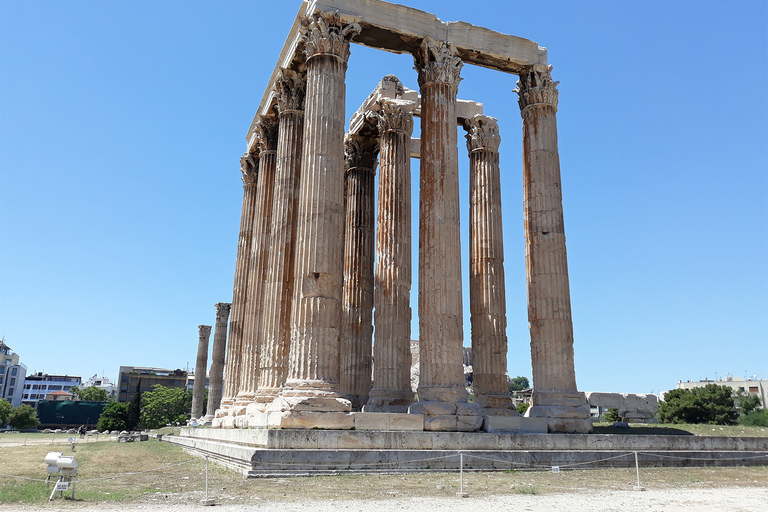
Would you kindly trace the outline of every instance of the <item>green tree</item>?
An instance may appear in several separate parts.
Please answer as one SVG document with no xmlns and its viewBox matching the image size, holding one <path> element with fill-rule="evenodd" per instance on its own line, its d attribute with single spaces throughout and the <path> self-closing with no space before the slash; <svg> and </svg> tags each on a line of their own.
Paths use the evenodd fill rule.
<svg viewBox="0 0 768 512">
<path fill-rule="evenodd" d="M 76 400 L 89 401 L 108 401 L 109 398 L 106 390 L 103 390 L 93 385 L 83 389 L 73 386 L 70 390 Z"/>
<path fill-rule="evenodd" d="M 14 408 L 10 402 L 4 398 L 0 398 L 0 428 L 4 428 L 7 424 L 11 414 Z"/>
<path fill-rule="evenodd" d="M 734 406 L 731 387 L 712 384 L 708 384 L 704 387 L 689 389 L 676 389 L 668 391 L 665 395 L 665 400 L 659 404 L 659 419 L 661 423 L 689 423 L 720 424 L 727 425 L 736 423 L 737 415 Z"/>
<path fill-rule="evenodd" d="M 14 409 L 10 415 L 8 423 L 11 427 L 17 430 L 22 430 L 34 428 L 39 424 L 39 419 L 35 410 L 30 406 L 26 404 L 22 404 Z"/>
<path fill-rule="evenodd" d="M 128 430 L 128 408 L 129 404 L 113 401 L 106 405 L 97 423 L 97 429 L 101 432 L 108 430 L 112 431 L 116 430 L 119 431 Z"/>
<path fill-rule="evenodd" d="M 141 383 L 141 378 L 139 378 L 136 388 L 136 392 L 130 403 L 128 404 L 126 426 L 126 430 L 133 431 L 140 423 L 140 418 L 142 402 Z"/>
<path fill-rule="evenodd" d="M 525 390 L 530 388 L 529 379 L 523 376 L 518 376 L 511 379 L 508 386 L 509 388 L 509 392 Z"/>
<path fill-rule="evenodd" d="M 749 393 L 744 393 L 739 390 L 737 394 L 737 401 L 741 414 L 745 415 L 751 412 L 760 408 L 761 404 L 760 398 L 757 394 Z"/>
<path fill-rule="evenodd" d="M 603 420 L 606 422 L 613 423 L 622 420 L 618 413 L 618 409 L 614 408 L 606 410 L 603 414 Z"/>
<path fill-rule="evenodd" d="M 517 405 L 516 408 L 517 411 L 521 416 L 524 415 L 529 408 L 530 404 L 526 402 L 524 402 Z"/>
<path fill-rule="evenodd" d="M 169 388 L 159 385 L 153 385 L 153 391 L 144 394 L 143 405 L 141 416 L 141 422 L 144 427 L 152 429 L 163 427 L 170 423 L 185 423 L 190 417 L 190 411 L 192 400 L 192 393 L 185 389 L 175 388 Z"/>
</svg>

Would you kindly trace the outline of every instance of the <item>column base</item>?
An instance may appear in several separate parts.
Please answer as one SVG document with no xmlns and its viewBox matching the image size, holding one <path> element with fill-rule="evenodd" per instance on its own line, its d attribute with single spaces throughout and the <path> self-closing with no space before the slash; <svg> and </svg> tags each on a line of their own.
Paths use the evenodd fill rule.
<svg viewBox="0 0 768 512">
<path fill-rule="evenodd" d="M 484 408 L 483 415 L 502 416 L 520 416 L 509 395 L 475 395 L 475 402 L 481 405 Z"/>
<path fill-rule="evenodd" d="M 532 398 L 533 405 L 527 410 L 525 416 L 533 418 L 547 418 L 549 433 L 591 433 L 593 428 L 589 407 L 584 394 L 580 392 L 534 392 Z"/>
<path fill-rule="evenodd" d="M 424 431 L 453 431 L 468 432 L 480 430 L 483 423 L 482 408 L 479 404 L 463 402 L 425 401 L 421 400 L 409 406 L 408 414 L 420 414 L 424 416 Z"/>
<path fill-rule="evenodd" d="M 419 401 L 456 402 L 466 403 L 469 395 L 463 385 L 457 385 L 455 386 L 433 387 L 424 387 L 420 386 L 417 391 Z"/>
<path fill-rule="evenodd" d="M 360 395 L 344 394 L 339 396 L 346 400 L 350 401 L 351 405 L 353 411 L 361 411 L 367 402 L 369 398 L 367 395 Z"/>
<path fill-rule="evenodd" d="M 409 407 L 414 401 L 414 395 L 410 390 L 404 391 L 373 388 L 370 393 L 367 402 L 362 408 L 363 412 L 407 413 Z"/>
<path fill-rule="evenodd" d="M 246 393 L 242 392 L 237 395 L 234 402 L 234 406 L 240 406 L 244 407 L 250 404 L 254 401 L 256 397 L 256 393 Z"/>
</svg>

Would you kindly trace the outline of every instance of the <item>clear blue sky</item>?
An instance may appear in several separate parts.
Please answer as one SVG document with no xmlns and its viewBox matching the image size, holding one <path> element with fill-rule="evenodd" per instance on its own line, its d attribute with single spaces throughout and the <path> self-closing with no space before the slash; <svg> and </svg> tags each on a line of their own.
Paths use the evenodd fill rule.
<svg viewBox="0 0 768 512">
<path fill-rule="evenodd" d="M 214 323 L 214 302 L 231 300 L 242 193 L 238 160 L 245 149 L 245 136 L 300 2 L 196 1 L 76 2 L 1 0 L 0 5 L 0 333 L 32 371 L 116 377 L 120 365 L 181 368 L 194 366 L 198 324 Z M 538 2 L 405 0 L 408 5 L 431 12 L 446 21 L 461 20 L 533 40 L 546 47 L 555 79 L 560 81 L 559 136 L 574 323 L 577 383 L 585 391 L 651 392 L 673 388 L 678 380 L 768 374 L 768 11 L 763 1 Z M 514 89 L 516 77 L 466 65 L 458 96 L 485 103 L 485 113 L 500 118 L 510 375 L 530 375 L 523 244 L 520 114 Z M 409 88 L 418 88 L 411 58 L 353 46 L 348 70 L 347 116 L 356 109 L 382 76 L 394 72 Z M 461 159 L 463 229 L 467 218 L 467 163 Z M 463 265 L 467 266 L 465 229 Z"/>
</svg>

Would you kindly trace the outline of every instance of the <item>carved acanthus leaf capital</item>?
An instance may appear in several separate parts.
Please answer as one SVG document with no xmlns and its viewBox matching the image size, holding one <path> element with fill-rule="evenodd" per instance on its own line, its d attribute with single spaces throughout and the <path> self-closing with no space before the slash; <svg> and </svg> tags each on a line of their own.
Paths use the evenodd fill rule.
<svg viewBox="0 0 768 512">
<path fill-rule="evenodd" d="M 199 335 L 202 337 L 209 337 L 212 329 L 212 326 L 208 325 L 199 325 L 198 327 Z"/>
<path fill-rule="evenodd" d="M 521 74 L 515 90 L 519 96 L 518 100 L 521 111 L 524 113 L 526 108 L 531 106 L 538 105 L 551 106 L 557 109 L 559 94 L 557 88 L 559 81 L 553 81 L 551 75 L 552 65 L 545 66 L 541 65 L 528 68 L 525 73 Z"/>
<path fill-rule="evenodd" d="M 220 302 L 213 305 L 215 309 L 217 318 L 222 317 L 226 318 L 229 316 L 231 309 L 231 303 L 226 303 Z"/>
<path fill-rule="evenodd" d="M 496 119 L 492 117 L 483 115 L 477 115 L 464 121 L 464 127 L 466 131 L 467 148 L 469 152 L 477 150 L 482 150 L 498 152 L 500 144 L 500 137 L 498 124 Z"/>
<path fill-rule="evenodd" d="M 414 55 L 415 68 L 418 73 L 418 82 L 421 87 L 429 83 L 446 83 L 452 85 L 457 93 L 460 80 L 460 73 L 463 63 L 456 53 L 455 47 L 449 41 L 440 41 L 425 36 L 419 49 Z"/>
<path fill-rule="evenodd" d="M 390 131 L 396 131 L 403 132 L 410 136 L 413 130 L 413 116 L 412 111 L 394 101 L 380 100 L 378 103 L 378 110 L 376 117 L 378 124 L 378 129 L 380 134 Z"/>
<path fill-rule="evenodd" d="M 277 149 L 278 129 L 278 120 L 271 116 L 259 116 L 259 120 L 254 130 L 260 151 L 274 151 Z"/>
<path fill-rule="evenodd" d="M 346 24 L 341 21 L 339 13 L 319 12 L 302 19 L 302 27 L 304 32 L 301 38 L 303 49 L 308 60 L 317 55 L 333 55 L 338 57 L 346 64 L 350 54 L 350 40 L 361 31 L 361 27 L 358 23 Z"/>
<path fill-rule="evenodd" d="M 245 153 L 240 159 L 242 178 L 244 186 L 256 184 L 258 175 L 258 155 L 251 153 Z"/>
<path fill-rule="evenodd" d="M 277 95 L 277 104 L 279 112 L 283 112 L 293 110 L 304 110 L 304 103 L 306 83 L 306 75 L 301 75 L 295 71 L 283 69 L 279 74 L 276 81 L 275 88 Z"/>
<path fill-rule="evenodd" d="M 346 136 L 344 143 L 345 147 L 345 166 L 347 171 L 354 169 L 363 169 L 373 172 L 376 165 L 376 160 L 379 148 L 377 139 L 370 137 L 355 135 Z"/>
</svg>

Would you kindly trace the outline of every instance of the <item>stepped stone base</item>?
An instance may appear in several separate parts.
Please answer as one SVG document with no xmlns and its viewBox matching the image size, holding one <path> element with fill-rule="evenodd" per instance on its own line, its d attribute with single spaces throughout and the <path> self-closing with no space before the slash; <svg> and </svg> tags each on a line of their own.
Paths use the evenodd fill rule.
<svg viewBox="0 0 768 512">
<path fill-rule="evenodd" d="M 534 392 L 532 398 L 533 404 L 526 412 L 525 416 L 532 418 L 546 418 L 548 422 L 548 431 L 554 433 L 592 433 L 592 424 L 589 407 L 584 393 L 578 392 L 571 393 L 547 392 Z"/>
</svg>

